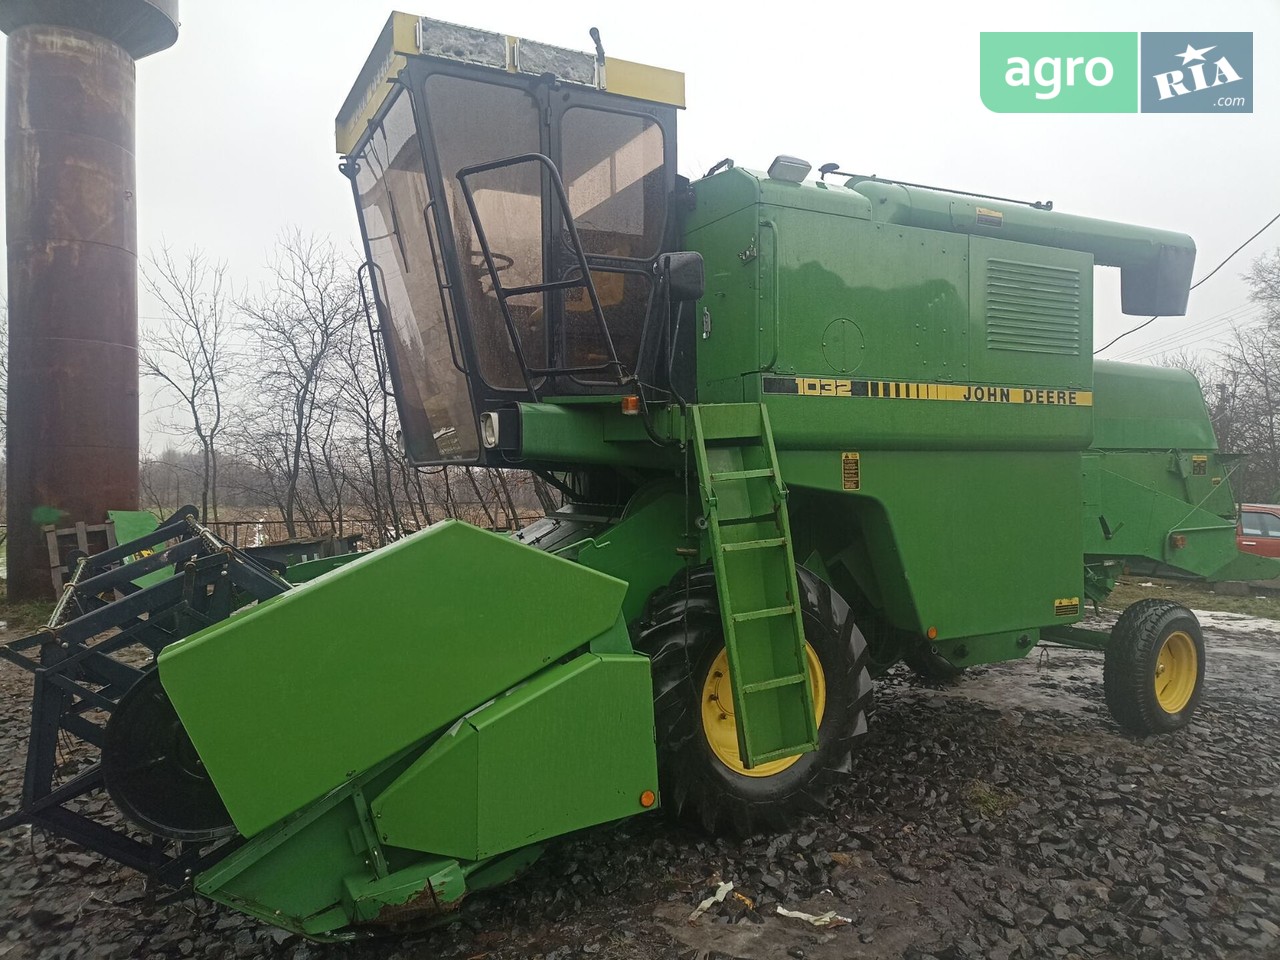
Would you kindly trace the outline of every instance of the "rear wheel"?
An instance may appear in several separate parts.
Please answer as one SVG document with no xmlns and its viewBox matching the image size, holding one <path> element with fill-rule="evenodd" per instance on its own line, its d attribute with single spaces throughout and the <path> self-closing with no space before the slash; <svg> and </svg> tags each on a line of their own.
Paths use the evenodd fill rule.
<svg viewBox="0 0 1280 960">
<path fill-rule="evenodd" d="M 1105 655 L 1104 684 L 1107 703 L 1113 718 L 1123 729 L 1140 734 L 1164 733 L 1179 729 L 1189 723 L 1201 700 L 1205 665 L 1205 648 L 1199 623 L 1191 611 L 1175 602 L 1158 599 L 1146 599 L 1133 604 L 1124 611 L 1112 631 Z"/>
<path fill-rule="evenodd" d="M 797 570 L 806 642 L 806 661 L 813 690 L 818 727 L 818 750 L 746 768 L 739 754 L 725 649 L 713 573 L 708 567 L 679 576 L 651 598 L 639 630 L 636 647 L 652 658 L 659 771 L 664 805 L 675 815 L 696 821 L 709 831 L 747 834 L 781 828 L 799 814 L 821 810 L 831 778 L 850 769 L 851 752 L 865 731 L 871 692 L 866 645 L 843 599 L 819 578 L 803 568 Z"/>
</svg>

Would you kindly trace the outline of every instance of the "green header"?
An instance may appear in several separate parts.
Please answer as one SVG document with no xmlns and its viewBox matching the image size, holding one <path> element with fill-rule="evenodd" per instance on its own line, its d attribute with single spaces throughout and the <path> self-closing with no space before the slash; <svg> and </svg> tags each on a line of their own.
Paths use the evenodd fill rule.
<svg viewBox="0 0 1280 960">
<path fill-rule="evenodd" d="M 980 52 L 980 90 L 983 103 L 995 113 L 1129 113 L 1138 111 L 1138 33 L 996 33 L 982 32 Z"/>
</svg>

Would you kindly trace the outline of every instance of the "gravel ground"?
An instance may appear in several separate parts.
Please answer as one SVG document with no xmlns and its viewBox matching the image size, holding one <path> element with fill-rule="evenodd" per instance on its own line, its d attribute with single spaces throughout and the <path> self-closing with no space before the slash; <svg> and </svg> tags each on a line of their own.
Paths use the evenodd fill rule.
<svg viewBox="0 0 1280 960">
<path fill-rule="evenodd" d="M 1124 958 L 1280 957 L 1280 622 L 1206 615 L 1209 655 L 1206 700 L 1196 724 L 1176 734 L 1142 741 L 1121 735 L 1106 716 L 1101 687 L 1101 655 L 1056 648 L 1033 652 L 1026 661 L 975 669 L 957 685 L 930 690 L 897 670 L 878 685 L 871 735 L 851 777 L 834 792 L 828 813 L 807 819 L 789 833 L 742 842 L 712 839 L 648 816 L 563 839 L 520 881 L 466 902 L 456 925 L 434 933 L 341 946 L 313 945 L 194 899 L 146 913 L 141 879 L 57 840 L 16 830 L 0 837 L 0 958 L 283 958 L 287 960 L 389 960 L 436 957 L 769 958 Z M 26 726 L 27 675 L 0 664 L 0 813 L 10 810 L 19 791 Z M 848 921 L 827 929 L 777 914 L 778 906 L 814 914 L 831 911 Z M 693 923 L 688 915 L 724 881 L 733 891 Z"/>
</svg>

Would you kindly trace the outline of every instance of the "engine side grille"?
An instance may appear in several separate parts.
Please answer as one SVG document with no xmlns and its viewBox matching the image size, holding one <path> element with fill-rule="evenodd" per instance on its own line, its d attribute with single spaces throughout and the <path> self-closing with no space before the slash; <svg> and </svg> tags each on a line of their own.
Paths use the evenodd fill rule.
<svg viewBox="0 0 1280 960">
<path fill-rule="evenodd" d="M 1075 269 L 992 258 L 987 261 L 986 299 L 985 308 L 987 345 L 989 349 L 1076 356 L 1081 349 L 1080 310 L 1080 272 Z"/>
</svg>

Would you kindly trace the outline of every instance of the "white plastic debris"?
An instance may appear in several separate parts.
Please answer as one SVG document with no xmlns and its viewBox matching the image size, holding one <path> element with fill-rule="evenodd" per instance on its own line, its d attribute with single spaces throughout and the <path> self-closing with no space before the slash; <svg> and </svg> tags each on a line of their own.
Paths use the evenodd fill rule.
<svg viewBox="0 0 1280 960">
<path fill-rule="evenodd" d="M 723 902 L 728 893 L 733 890 L 734 886 L 733 882 L 725 882 L 718 887 L 715 894 L 702 901 L 693 911 L 689 917 L 689 922 L 695 921 L 714 905 Z"/>
<path fill-rule="evenodd" d="M 851 919 L 837 914 L 834 910 L 818 915 L 811 914 L 800 911 L 793 911 L 779 905 L 776 909 L 777 914 L 781 916 L 803 920 L 817 927 L 833 927 L 852 923 Z"/>
</svg>

